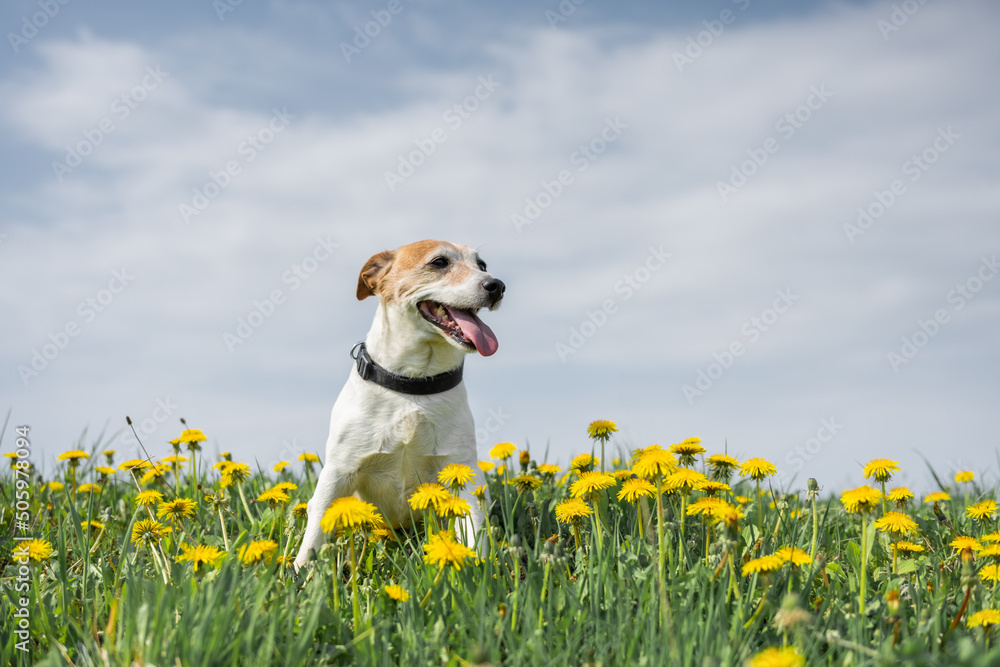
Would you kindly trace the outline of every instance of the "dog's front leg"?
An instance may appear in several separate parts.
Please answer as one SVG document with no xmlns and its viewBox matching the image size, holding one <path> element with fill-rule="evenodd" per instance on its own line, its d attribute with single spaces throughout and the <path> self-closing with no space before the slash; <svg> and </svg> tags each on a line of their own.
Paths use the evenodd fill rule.
<svg viewBox="0 0 1000 667">
<path fill-rule="evenodd" d="M 323 532 L 320 524 L 324 513 L 334 499 L 349 495 L 354 492 L 350 482 L 350 476 L 346 470 L 341 470 L 336 463 L 328 459 L 321 472 L 313 495 L 308 503 L 307 512 L 307 525 L 302 543 L 294 563 L 296 570 L 306 563 L 309 559 L 310 550 L 319 548 L 323 540 Z"/>
</svg>

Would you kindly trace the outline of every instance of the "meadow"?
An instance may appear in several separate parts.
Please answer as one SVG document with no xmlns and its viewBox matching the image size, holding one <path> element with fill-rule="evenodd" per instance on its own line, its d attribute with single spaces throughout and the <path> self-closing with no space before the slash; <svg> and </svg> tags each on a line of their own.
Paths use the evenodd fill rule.
<svg viewBox="0 0 1000 667">
<path fill-rule="evenodd" d="M 1000 665 L 993 635 L 999 622 L 1000 534 L 994 488 L 981 488 L 973 471 L 949 471 L 937 491 L 921 498 L 892 481 L 900 466 L 889 459 L 873 459 L 858 473 L 858 488 L 821 492 L 822 479 L 790 493 L 771 488 L 778 468 L 767 460 L 707 451 L 698 438 L 626 451 L 615 443 L 616 424 L 601 420 L 581 429 L 581 454 L 567 462 L 536 461 L 534 451 L 499 442 L 476 470 L 451 465 L 410 497 L 416 527 L 402 532 L 385 525 L 376 508 L 354 497 L 335 501 L 323 515 L 327 544 L 298 573 L 291 565 L 305 525 L 304 511 L 321 464 L 315 454 L 262 469 L 229 455 L 208 455 L 206 434 L 189 427 L 168 444 L 145 444 L 153 456 L 125 461 L 99 438 L 61 453 L 55 471 L 43 476 L 32 462 L 30 432 L 13 430 L 3 446 L 0 566 L 2 665 L 695 665 L 699 666 L 896 665 Z M 471 507 L 456 494 L 467 486 L 489 515 L 481 556 L 463 546 L 454 528 Z"/>
</svg>

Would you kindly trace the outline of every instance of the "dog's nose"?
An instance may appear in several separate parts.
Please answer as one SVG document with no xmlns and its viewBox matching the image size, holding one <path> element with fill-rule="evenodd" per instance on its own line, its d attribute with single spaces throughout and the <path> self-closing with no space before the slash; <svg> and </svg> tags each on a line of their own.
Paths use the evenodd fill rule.
<svg viewBox="0 0 1000 667">
<path fill-rule="evenodd" d="M 505 285 L 501 280 L 494 278 L 490 278 L 483 281 L 482 286 L 489 296 L 495 301 L 499 300 L 503 296 L 505 289 Z"/>
</svg>

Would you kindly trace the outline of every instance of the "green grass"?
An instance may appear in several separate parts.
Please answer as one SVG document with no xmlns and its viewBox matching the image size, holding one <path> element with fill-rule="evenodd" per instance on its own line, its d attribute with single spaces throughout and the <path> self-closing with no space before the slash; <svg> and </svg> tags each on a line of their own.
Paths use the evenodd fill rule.
<svg viewBox="0 0 1000 667">
<path fill-rule="evenodd" d="M 677 494 L 664 498 L 664 579 L 660 585 L 655 503 L 651 503 L 652 521 L 640 540 L 636 505 L 616 500 L 620 483 L 597 498 L 600 525 L 592 516 L 581 524 L 582 549 L 576 549 L 572 527 L 556 522 L 554 506 L 569 495 L 571 478 L 560 484 L 561 473 L 534 492 L 521 493 L 491 473 L 493 549 L 483 561 L 440 571 L 422 560 L 425 529 L 421 526 L 392 540 L 357 535 L 359 624 L 354 624 L 347 537 L 331 538 L 308 568 L 296 573 L 277 559 L 245 566 L 237 556 L 242 545 L 271 537 L 279 544 L 274 556 L 293 556 L 305 524 L 289 508 L 310 498 L 316 475 L 295 464 L 281 474 L 258 470 L 242 485 L 248 508 L 231 485 L 222 512 L 230 549 L 217 567 L 194 572 L 191 564 L 176 561 L 180 541 L 224 547 L 222 521 L 202 495 L 219 490 L 219 474 L 205 458 L 198 462 L 198 511 L 159 544 L 169 561 L 168 584 L 148 549 L 130 542 L 132 523 L 148 516 L 133 503 L 138 488 L 128 472 L 118 471 L 96 493 L 73 493 L 65 461 L 56 470 L 65 490 L 56 493 L 34 470 L 29 476 L 31 533 L 52 543 L 50 559 L 31 563 L 28 592 L 18 591 L 18 564 L 13 559 L 15 478 L 5 464 L 2 473 L 2 501 L 0 665 L 458 665 L 487 663 L 497 665 L 741 665 L 766 647 L 794 647 L 810 665 L 984 665 L 1000 663 L 1000 653 L 983 629 L 966 627 L 972 613 L 998 606 L 996 589 L 976 574 L 991 559 L 965 560 L 948 545 L 958 534 L 980 536 L 997 530 L 996 516 L 985 523 L 965 516 L 965 503 L 995 496 L 995 489 L 952 484 L 952 502 L 939 502 L 940 516 L 919 498 L 905 511 L 918 522 L 924 554 L 899 560 L 899 574 L 892 574 L 889 537 L 869 525 L 882 514 L 879 507 L 867 516 L 869 542 L 863 569 L 860 516 L 846 513 L 838 498 L 816 498 L 817 548 L 814 562 L 743 577 L 743 563 L 789 545 L 811 551 L 814 506 L 805 492 L 757 499 L 755 487 L 734 477 L 732 494 L 752 497 L 732 528 L 686 515 L 682 527 Z M 186 467 L 144 487 L 159 489 L 167 499 L 189 497 L 194 483 Z M 252 500 L 280 480 L 298 484 L 290 502 L 277 511 Z M 14 613 L 22 596 L 28 596 L 30 636 L 25 653 L 16 649 Z M 100 442 L 91 444 L 91 457 L 76 470 L 77 483 L 98 481 L 94 467 L 105 463 Z M 390 583 L 400 584 L 411 595 L 407 602 L 393 602 L 383 590 Z M 865 611 L 859 614 L 859 584 L 864 569 Z M 889 608 L 889 591 L 899 592 L 898 611 Z M 84 520 L 100 521 L 104 529 L 82 530 Z M 521 472 L 515 455 L 509 473 Z"/>
</svg>

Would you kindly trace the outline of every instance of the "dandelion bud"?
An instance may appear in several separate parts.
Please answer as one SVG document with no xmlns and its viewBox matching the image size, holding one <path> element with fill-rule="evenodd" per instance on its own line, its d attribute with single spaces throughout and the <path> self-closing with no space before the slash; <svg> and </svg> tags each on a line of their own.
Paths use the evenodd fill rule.
<svg viewBox="0 0 1000 667">
<path fill-rule="evenodd" d="M 814 478 L 808 478 L 808 490 L 811 492 L 818 492 L 819 488 L 817 480 Z"/>
<path fill-rule="evenodd" d="M 887 608 L 891 616 L 898 616 L 900 607 L 899 598 L 899 590 L 890 590 L 886 597 L 887 603 Z"/>
<path fill-rule="evenodd" d="M 526 450 L 521 450 L 519 456 L 519 461 L 522 471 L 526 471 L 527 468 L 530 462 L 530 453 Z"/>
</svg>

